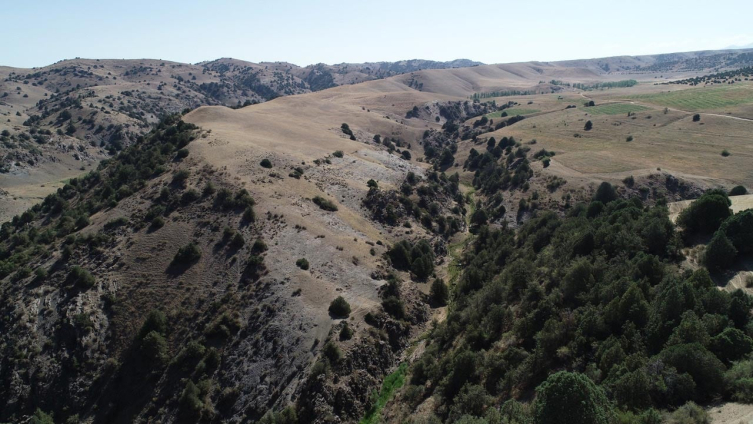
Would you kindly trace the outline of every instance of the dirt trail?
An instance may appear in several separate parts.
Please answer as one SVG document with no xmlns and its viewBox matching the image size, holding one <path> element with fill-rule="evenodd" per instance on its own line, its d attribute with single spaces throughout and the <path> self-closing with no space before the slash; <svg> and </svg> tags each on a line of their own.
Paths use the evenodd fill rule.
<svg viewBox="0 0 753 424">
<path fill-rule="evenodd" d="M 753 405 L 742 404 L 730 402 L 715 406 L 707 410 L 712 424 L 753 424 Z"/>
<path fill-rule="evenodd" d="M 713 116 L 731 119 L 750 122 L 753 122 L 753 119 L 746 118 L 729 115 L 711 113 L 703 112 L 693 112 L 675 108 L 665 107 L 670 111 L 674 111 L 687 114 L 689 115 L 698 113 L 699 115 Z M 655 104 L 637 101 L 630 99 L 619 99 L 611 102 L 627 102 L 631 104 L 641 105 L 640 106 L 652 107 L 661 106 Z"/>
</svg>

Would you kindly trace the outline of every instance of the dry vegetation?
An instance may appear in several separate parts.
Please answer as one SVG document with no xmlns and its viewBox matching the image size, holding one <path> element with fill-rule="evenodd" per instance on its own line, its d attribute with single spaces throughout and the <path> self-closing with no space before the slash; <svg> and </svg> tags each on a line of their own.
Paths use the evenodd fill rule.
<svg viewBox="0 0 753 424">
<path fill-rule="evenodd" d="M 108 422 L 246 421 L 259 419 L 269 410 L 278 411 L 279 422 L 294 409 L 303 422 L 325 422 L 331 416 L 355 423 L 376 405 L 384 406 L 407 370 L 398 365 L 431 318 L 445 319 L 448 296 L 443 280 L 456 284 L 464 245 L 486 226 L 516 228 L 546 210 L 563 217 L 598 193 L 597 184 L 607 180 L 616 187 L 614 197 L 639 197 L 649 206 L 696 197 L 707 187 L 753 186 L 751 138 L 752 82 L 741 81 L 729 87 L 683 87 L 654 85 L 656 79 L 695 75 L 732 57 L 695 56 L 494 65 L 418 71 L 413 63 L 396 67 L 342 65 L 301 69 L 284 63 L 254 65 L 228 59 L 194 65 L 141 61 L 72 61 L 54 65 L 37 78 L 17 78 L 21 71 L 0 68 L 9 98 L 0 99 L 1 128 L 10 128 L 4 152 L 9 171 L 0 175 L 1 217 L 8 220 L 56 189 L 72 191 L 70 178 L 94 169 L 100 161 L 132 145 L 164 113 L 202 105 L 181 117 L 200 128 L 191 142 L 171 150 L 159 173 L 111 193 L 100 184 L 70 201 L 76 208 L 96 193 L 100 207 L 67 223 L 68 232 L 50 241 L 30 232 L 52 228 L 63 216 L 49 211 L 15 219 L 4 239 L 1 260 L 17 265 L 2 281 L 3 308 L 3 419 L 20 420 L 33 412 L 28 405 Z M 628 75 L 641 81 L 635 87 L 583 91 L 561 84 L 621 81 Z M 46 107 L 60 107 L 37 123 L 45 143 L 21 139 L 31 131 L 23 123 Z M 467 99 L 475 93 L 507 90 L 538 90 L 547 94 L 490 98 L 476 104 Z M 474 156 L 488 154 L 496 164 L 491 169 L 469 166 Z M 85 88 L 93 93 L 74 108 L 59 103 L 82 95 Z M 384 394 L 375 397 L 383 379 L 396 369 Z M 121 134 L 122 148 L 113 147 L 113 134 Z M 117 160 L 101 165 L 100 172 L 110 172 Z M 229 109 L 247 100 L 261 103 Z M 90 276 L 69 269 L 79 264 Z M 66 134 L 70 121 L 77 129 Z"/>
</svg>

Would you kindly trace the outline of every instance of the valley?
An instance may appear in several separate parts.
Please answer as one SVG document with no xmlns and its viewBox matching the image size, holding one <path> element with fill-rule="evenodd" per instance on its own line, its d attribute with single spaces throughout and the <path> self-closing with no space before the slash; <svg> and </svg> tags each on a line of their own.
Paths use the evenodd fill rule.
<svg viewBox="0 0 753 424">
<path fill-rule="evenodd" d="M 705 85 L 669 84 L 753 63 L 753 52 L 742 50 L 565 61 L 484 65 L 471 61 L 298 66 L 280 62 L 253 64 L 228 58 L 194 65 L 152 60 L 74 60 L 31 71 L 0 67 L 0 129 L 4 129 L 0 181 L 1 410 L 0 421 L 18 422 L 52 411 L 57 422 L 535 422 L 562 405 L 543 404 L 546 383 L 578 385 L 594 407 L 594 422 L 651 422 L 721 401 L 748 402 L 751 289 L 749 254 L 726 222 L 749 209 L 748 195 L 731 192 L 753 187 L 753 80 L 738 73 Z M 729 205 L 711 233 L 692 228 L 677 217 L 702 195 Z M 711 237 L 734 243 L 736 261 L 718 270 L 705 259 Z"/>
</svg>

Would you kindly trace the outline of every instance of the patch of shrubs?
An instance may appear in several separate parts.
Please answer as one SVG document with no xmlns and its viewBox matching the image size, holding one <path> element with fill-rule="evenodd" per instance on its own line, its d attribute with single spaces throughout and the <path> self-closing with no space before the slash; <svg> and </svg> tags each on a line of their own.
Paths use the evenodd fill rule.
<svg viewBox="0 0 753 424">
<path fill-rule="evenodd" d="M 414 244 L 406 240 L 402 240 L 394 245 L 387 253 L 393 267 L 400 270 L 413 272 L 419 280 L 424 280 L 430 276 L 434 270 L 434 253 L 430 244 L 425 240 L 421 240 Z"/>
<path fill-rule="evenodd" d="M 315 196 L 312 200 L 314 203 L 322 209 L 326 211 L 337 211 L 338 207 L 331 201 L 327 199 L 320 196 Z"/>
<path fill-rule="evenodd" d="M 67 283 L 76 287 L 80 289 L 85 290 L 89 289 L 95 286 L 96 282 L 94 278 L 91 273 L 87 270 L 77 265 L 72 267 L 67 276 L 66 281 Z"/>
<path fill-rule="evenodd" d="M 343 133 L 349 136 L 351 140 L 356 140 L 355 136 L 347 123 L 343 123 L 341 126 L 341 129 Z"/>
</svg>

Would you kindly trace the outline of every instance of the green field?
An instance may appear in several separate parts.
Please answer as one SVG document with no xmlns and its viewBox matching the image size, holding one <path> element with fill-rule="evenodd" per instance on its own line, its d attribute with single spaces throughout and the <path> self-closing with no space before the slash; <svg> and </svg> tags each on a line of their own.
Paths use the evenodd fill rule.
<svg viewBox="0 0 753 424">
<path fill-rule="evenodd" d="M 501 116 L 502 112 L 506 112 L 508 117 L 516 116 L 521 115 L 527 115 L 535 113 L 540 112 L 540 110 L 533 109 L 515 108 L 507 109 L 495 112 L 485 115 L 489 118 L 497 118 Z"/>
<path fill-rule="evenodd" d="M 651 94 L 629 96 L 631 98 L 663 106 L 689 111 L 710 110 L 739 105 L 753 103 L 753 87 L 749 85 L 739 85 L 735 85 L 718 87 L 706 87 Z"/>
<path fill-rule="evenodd" d="M 593 115 L 611 115 L 626 114 L 629 112 L 637 112 L 646 110 L 650 110 L 648 107 L 626 103 L 617 103 L 611 104 L 599 105 L 582 109 Z"/>
</svg>

